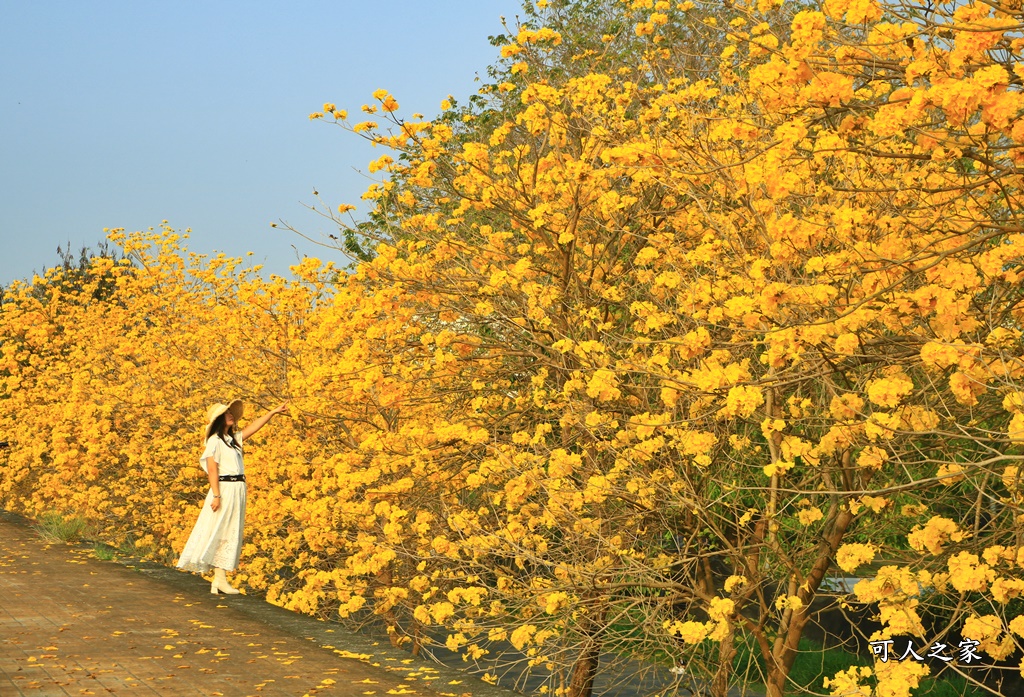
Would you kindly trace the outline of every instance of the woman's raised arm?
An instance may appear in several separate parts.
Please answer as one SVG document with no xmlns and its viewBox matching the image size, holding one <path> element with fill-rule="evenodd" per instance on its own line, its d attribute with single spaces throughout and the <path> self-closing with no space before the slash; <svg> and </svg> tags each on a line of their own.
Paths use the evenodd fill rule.
<svg viewBox="0 0 1024 697">
<path fill-rule="evenodd" d="M 287 409 L 287 403 L 282 403 L 251 422 L 241 431 L 241 436 L 243 441 L 249 438 L 264 426 L 276 414 L 285 412 Z"/>
</svg>

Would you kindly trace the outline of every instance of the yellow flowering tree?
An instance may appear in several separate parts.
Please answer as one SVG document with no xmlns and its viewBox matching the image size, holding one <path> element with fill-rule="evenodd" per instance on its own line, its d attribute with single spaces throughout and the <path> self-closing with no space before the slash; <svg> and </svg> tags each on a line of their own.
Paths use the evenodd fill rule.
<svg viewBox="0 0 1024 697">
<path fill-rule="evenodd" d="M 513 62 L 496 90 L 504 101 L 481 129 L 402 121 L 390 94 L 376 95 L 391 128 L 367 121 L 351 128 L 404 154 L 377 161 L 393 176 L 368 192 L 384 222 L 378 258 L 358 272 L 372 283 L 405 288 L 471 347 L 456 381 L 470 398 L 463 421 L 489 438 L 462 450 L 461 496 L 432 555 L 411 554 L 410 561 L 480 580 L 498 558 L 512 561 L 487 588 L 499 605 L 422 604 L 413 612 L 421 623 L 446 622 L 456 630 L 449 642 L 480 654 L 472 637 L 518 625 L 510 638 L 538 664 L 571 661 L 568 694 L 587 694 L 600 647 L 645 651 L 661 647 L 724 695 L 738 633 L 753 638 L 765 660 L 769 694 L 781 694 L 823 580 L 835 563 L 850 574 L 878 557 L 931 581 L 946 559 L 921 558 L 917 534 L 941 513 L 974 516 L 976 530 L 958 537 L 1013 551 L 1017 525 L 1011 489 L 1019 427 L 1021 229 L 1017 226 L 1020 106 L 1015 9 L 976 4 L 921 18 L 909 7 L 827 2 L 823 12 L 768 3 L 735 6 L 730 15 L 688 17 L 689 4 L 634 2 L 620 12 L 638 37 L 650 37 L 640 62 L 595 72 L 549 70 L 547 57 L 564 39 L 552 30 L 524 28 L 502 53 Z M 662 40 L 682 25 L 719 50 L 713 75 L 694 70 L 685 48 Z M 924 635 L 909 595 L 897 610 L 885 606 L 883 634 Z M 924 670 L 878 668 L 879 690 L 913 688 Z M 618 635 L 617 621 L 645 628 L 643 638 Z M 1008 567 L 1000 589 L 1016 587 L 1017 571 Z M 1004 632 L 997 658 L 1014 648 Z M 719 646 L 705 664 L 708 638 Z"/>
<path fill-rule="evenodd" d="M 361 260 L 346 272 L 310 259 L 294 268 L 294 280 L 262 279 L 235 259 L 190 256 L 172 231 L 113 237 L 130 263 L 96 259 L 95 279 L 61 290 L 61 271 L 6 290 L 2 306 L 0 426 L 12 444 L 1 463 L 0 501 L 28 513 L 54 508 L 86 516 L 109 537 L 168 559 L 187 533 L 202 484 L 194 459 L 205 405 L 235 394 L 257 404 L 290 398 L 293 418 L 246 446 L 253 488 L 243 578 L 275 603 L 323 616 L 377 614 L 398 644 L 441 642 L 475 660 L 500 655 L 547 675 L 546 691 L 586 697 L 609 659 L 669 657 L 683 683 L 719 694 L 757 678 L 773 697 L 812 688 L 789 680 L 804 631 L 835 598 L 824 589 L 830 573 L 863 574 L 853 600 L 876 605 L 883 642 L 899 636 L 930 644 L 946 636 L 944 622 L 994 660 L 1012 657 L 1024 629 L 1014 602 L 1024 586 L 1021 570 L 1022 306 L 1020 7 L 965 2 L 926 10 L 870 0 L 828 0 L 821 8 L 765 0 L 720 6 L 638 0 L 624 3 L 544 3 L 505 39 L 492 83 L 465 109 L 448 103 L 437 120 L 403 120 L 397 97 L 380 89 L 357 124 L 331 103 L 315 114 L 371 139 L 386 151 L 369 168 L 385 177 L 364 195 L 377 206 L 369 220 L 343 228 L 344 248 Z M 909 694 L 929 672 L 924 663 L 881 661 L 827 678 L 831 694 Z M 762 658 L 760 677 L 735 672 L 743 644 Z"/>
</svg>

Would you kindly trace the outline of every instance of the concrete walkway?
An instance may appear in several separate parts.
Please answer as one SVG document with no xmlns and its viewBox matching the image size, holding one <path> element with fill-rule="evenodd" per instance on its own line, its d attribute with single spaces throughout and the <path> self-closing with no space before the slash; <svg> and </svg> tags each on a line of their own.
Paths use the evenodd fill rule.
<svg viewBox="0 0 1024 697">
<path fill-rule="evenodd" d="M 96 559 L 91 549 L 63 544 L 47 544 L 30 528 L 5 516 L 0 517 L 0 697 L 110 695 L 212 696 L 217 697 L 330 695 L 380 697 L 397 694 L 458 697 L 508 697 L 512 694 L 459 671 L 420 660 L 333 625 L 276 608 L 259 599 L 240 596 L 213 596 L 200 577 L 152 565 L 128 566 Z"/>
</svg>

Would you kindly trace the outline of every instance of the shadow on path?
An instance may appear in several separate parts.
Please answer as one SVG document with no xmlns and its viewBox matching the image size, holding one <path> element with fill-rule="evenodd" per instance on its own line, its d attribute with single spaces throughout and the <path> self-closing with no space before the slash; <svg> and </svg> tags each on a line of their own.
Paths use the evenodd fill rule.
<svg viewBox="0 0 1024 697">
<path fill-rule="evenodd" d="M 399 694 L 451 697 L 514 697 L 521 692 L 534 695 L 550 676 L 541 668 L 525 671 L 525 656 L 510 645 L 496 648 L 497 659 L 466 663 L 458 653 L 444 649 L 444 635 L 434 636 L 436 643 L 419 658 L 391 647 L 385 633 L 355 633 L 336 623 L 324 622 L 270 604 L 258 597 L 210 595 L 209 585 L 198 576 L 153 563 L 99 561 L 90 546 L 46 543 L 22 517 L 0 510 L 0 697 L 107 695 L 189 695 L 221 697 L 337 695 L 359 697 L 384 697 Z M 692 694 L 681 679 L 662 668 L 604 655 L 601 663 L 617 667 L 597 674 L 594 697 L 684 696 Z M 501 687 L 488 684 L 476 677 L 486 672 L 498 675 Z M 729 694 L 753 696 L 758 692 L 734 690 Z"/>
<path fill-rule="evenodd" d="M 200 577 L 156 565 L 142 564 L 126 566 L 96 559 L 91 549 L 43 542 L 36 532 L 12 514 L 0 516 L 0 696 L 160 695 L 165 696 L 194 695 L 219 697 L 327 695 L 381 697 L 396 694 L 460 697 L 509 697 L 515 693 L 486 684 L 462 671 L 421 660 L 334 625 L 284 610 L 253 597 L 213 595 Z"/>
</svg>

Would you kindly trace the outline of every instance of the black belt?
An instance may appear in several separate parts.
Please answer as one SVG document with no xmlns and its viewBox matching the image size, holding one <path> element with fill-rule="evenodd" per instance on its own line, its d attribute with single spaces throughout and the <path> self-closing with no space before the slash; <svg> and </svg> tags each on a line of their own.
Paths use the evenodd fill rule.
<svg viewBox="0 0 1024 697">
<path fill-rule="evenodd" d="M 245 474 L 237 474 L 235 475 L 219 475 L 219 481 L 239 482 L 237 481 L 245 482 Z"/>
</svg>

